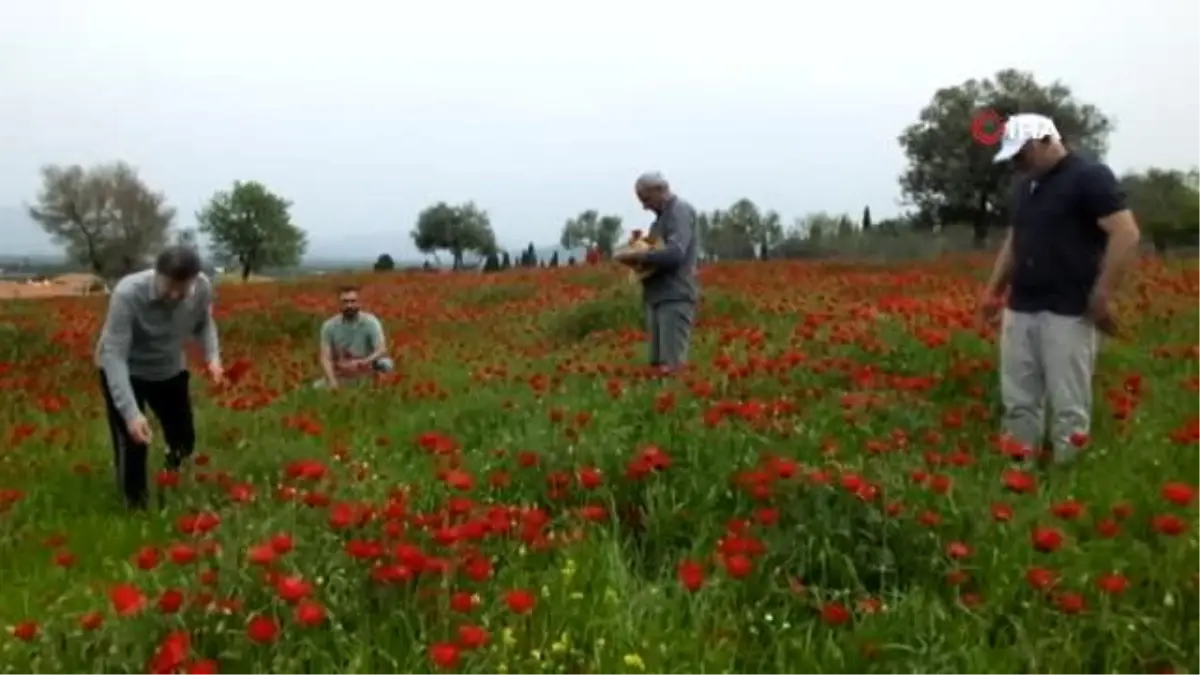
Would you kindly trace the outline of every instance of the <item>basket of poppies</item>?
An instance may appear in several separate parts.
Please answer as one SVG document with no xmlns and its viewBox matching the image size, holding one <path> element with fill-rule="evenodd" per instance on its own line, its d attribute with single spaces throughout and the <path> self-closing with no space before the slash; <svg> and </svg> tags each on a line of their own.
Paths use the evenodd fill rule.
<svg viewBox="0 0 1200 675">
<path fill-rule="evenodd" d="M 614 251 L 614 257 L 618 258 L 619 262 L 630 270 L 630 282 L 642 281 L 654 272 L 653 267 L 642 262 L 622 261 L 619 256 L 629 253 L 641 253 L 662 248 L 662 241 L 651 235 L 646 235 L 640 230 L 634 230 L 628 240 Z"/>
</svg>

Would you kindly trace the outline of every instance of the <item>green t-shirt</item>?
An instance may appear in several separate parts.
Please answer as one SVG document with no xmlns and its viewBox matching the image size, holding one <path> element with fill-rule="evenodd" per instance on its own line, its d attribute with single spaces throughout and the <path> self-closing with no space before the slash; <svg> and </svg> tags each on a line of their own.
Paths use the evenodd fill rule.
<svg viewBox="0 0 1200 675">
<path fill-rule="evenodd" d="M 340 314 L 329 319 L 321 327 L 321 344 L 329 346 L 335 361 L 366 358 L 383 343 L 384 335 L 381 323 L 374 315 L 367 312 L 360 312 L 356 319 L 347 322 Z"/>
</svg>

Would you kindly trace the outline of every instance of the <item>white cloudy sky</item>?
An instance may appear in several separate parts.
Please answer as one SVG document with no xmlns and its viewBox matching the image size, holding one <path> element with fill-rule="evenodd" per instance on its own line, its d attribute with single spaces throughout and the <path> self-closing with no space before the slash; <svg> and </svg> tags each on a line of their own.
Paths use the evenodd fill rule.
<svg viewBox="0 0 1200 675">
<path fill-rule="evenodd" d="M 894 139 L 938 88 L 1009 67 L 1031 70 L 1041 81 L 1060 79 L 1117 120 L 1109 159 L 1117 170 L 1152 165 L 1191 167 L 1200 156 L 1200 4 L 1193 0 L 1012 0 L 1006 3 L 944 0 L 804 2 L 611 0 L 595 4 L 540 0 L 444 0 L 440 2 L 265 0 L 6 0 L 0 7 L 0 205 L 21 205 L 36 192 L 38 165 L 49 162 L 85 164 L 121 158 L 133 163 L 180 208 L 185 226 L 208 195 L 238 179 L 256 179 L 295 201 L 295 219 L 311 232 L 313 254 L 410 252 L 407 234 L 418 210 L 432 201 L 474 199 L 488 210 L 505 244 L 552 243 L 564 219 L 588 207 L 621 214 L 633 226 L 647 221 L 631 195 L 631 180 L 646 168 L 662 169 L 681 193 L 703 208 L 723 206 L 743 195 L 792 217 L 815 210 L 894 213 L 902 156 Z"/>
</svg>

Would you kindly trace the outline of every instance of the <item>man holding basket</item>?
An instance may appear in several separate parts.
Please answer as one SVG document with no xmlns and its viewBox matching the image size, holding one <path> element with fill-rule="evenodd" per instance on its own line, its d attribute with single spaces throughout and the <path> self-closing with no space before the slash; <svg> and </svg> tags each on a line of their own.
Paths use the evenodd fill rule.
<svg viewBox="0 0 1200 675">
<path fill-rule="evenodd" d="M 657 216 L 647 236 L 652 246 L 627 247 L 616 252 L 614 259 L 641 272 L 650 364 L 673 373 L 686 362 L 699 293 L 696 271 L 698 244 L 695 231 L 696 211 L 690 204 L 672 193 L 666 179 L 659 172 L 648 172 L 639 177 L 635 184 L 635 192 L 643 207 Z"/>
</svg>

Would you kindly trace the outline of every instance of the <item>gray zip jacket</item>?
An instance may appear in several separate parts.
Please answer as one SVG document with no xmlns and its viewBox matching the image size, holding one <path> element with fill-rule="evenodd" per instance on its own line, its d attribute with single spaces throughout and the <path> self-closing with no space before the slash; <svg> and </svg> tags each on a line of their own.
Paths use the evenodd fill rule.
<svg viewBox="0 0 1200 675">
<path fill-rule="evenodd" d="M 134 419 L 140 412 L 134 394 L 131 378 L 150 381 L 162 381 L 175 376 L 187 368 L 183 345 L 189 339 L 198 340 L 202 346 L 206 362 L 219 357 L 219 342 L 216 326 L 211 314 L 213 288 L 209 279 L 201 273 L 189 295 L 179 302 L 170 302 L 160 297 L 155 271 L 151 269 L 124 276 L 110 292 L 108 313 L 95 350 L 96 365 L 102 369 L 115 407 L 126 421 Z"/>
</svg>

